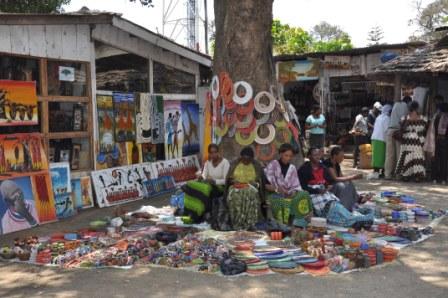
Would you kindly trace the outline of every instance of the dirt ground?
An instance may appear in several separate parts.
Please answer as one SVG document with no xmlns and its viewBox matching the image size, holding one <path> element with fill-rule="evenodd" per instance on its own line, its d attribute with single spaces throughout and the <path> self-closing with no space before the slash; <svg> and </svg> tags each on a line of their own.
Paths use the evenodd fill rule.
<svg viewBox="0 0 448 298">
<path fill-rule="evenodd" d="M 436 230 L 436 235 L 428 240 L 402 251 L 398 260 L 391 264 L 348 274 L 331 275 L 323 277 L 300 276 L 296 275 L 290 276 L 277 274 L 258 277 L 225 278 L 218 276 L 172 269 L 139 267 L 128 270 L 116 269 L 87 269 L 65 270 L 20 264 L 0 262 L 0 297 L 179 297 L 207 296 L 238 297 L 395 297 L 448 297 L 448 219 L 444 219 Z M 356 183 L 360 191 L 379 190 L 396 190 L 416 197 L 422 203 L 434 209 L 448 209 L 448 187 L 430 184 L 403 183 L 383 180 L 371 181 L 363 180 Z M 24 237 L 30 235 L 46 235 L 58 231 L 66 231 L 84 227 L 92 220 L 113 214 L 113 208 L 86 210 L 76 217 L 24 231 L 0 237 L 0 245 L 12 242 L 15 237 Z M 168 203 L 167 198 L 135 202 L 125 205 L 125 209 L 132 210 L 146 204 L 160 206 Z M 346 175 L 353 170 L 346 169 Z"/>
</svg>

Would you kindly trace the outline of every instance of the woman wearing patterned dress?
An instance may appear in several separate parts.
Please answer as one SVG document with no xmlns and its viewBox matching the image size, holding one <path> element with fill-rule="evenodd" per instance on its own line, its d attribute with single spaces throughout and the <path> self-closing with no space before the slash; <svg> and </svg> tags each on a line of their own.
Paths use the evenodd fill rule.
<svg viewBox="0 0 448 298">
<path fill-rule="evenodd" d="M 412 179 L 416 182 L 418 182 L 426 176 L 425 161 L 425 157 L 423 148 L 425 141 L 427 122 L 426 118 L 422 116 L 418 113 L 419 104 L 415 101 L 410 103 L 408 115 L 401 121 L 402 139 L 400 149 L 400 154 L 396 169 L 396 175 L 401 176 L 404 181 L 408 181 Z"/>
</svg>

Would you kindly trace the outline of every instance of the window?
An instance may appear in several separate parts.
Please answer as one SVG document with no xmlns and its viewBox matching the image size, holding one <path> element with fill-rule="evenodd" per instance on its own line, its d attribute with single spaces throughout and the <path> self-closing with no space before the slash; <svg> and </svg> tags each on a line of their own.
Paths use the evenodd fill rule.
<svg viewBox="0 0 448 298">
<path fill-rule="evenodd" d="M 153 62 L 153 70 L 154 80 L 153 78 L 154 93 L 163 94 L 195 94 L 196 90 L 195 85 L 195 75 L 173 68 L 157 62 Z"/>
<path fill-rule="evenodd" d="M 87 113 L 87 103 L 61 102 L 49 102 L 49 132 L 66 132 L 83 131 L 87 131 L 87 120 L 89 119 Z"/>
<path fill-rule="evenodd" d="M 31 81 L 37 81 L 37 94 L 40 95 L 39 63 L 38 59 L 11 56 L 7 55 L 0 55 L 0 79 L 5 80 Z"/>
</svg>

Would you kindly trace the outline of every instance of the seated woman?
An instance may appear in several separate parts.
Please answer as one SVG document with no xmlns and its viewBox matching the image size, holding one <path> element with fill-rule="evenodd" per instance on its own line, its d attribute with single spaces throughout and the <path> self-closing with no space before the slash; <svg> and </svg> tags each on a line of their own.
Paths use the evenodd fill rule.
<svg viewBox="0 0 448 298">
<path fill-rule="evenodd" d="M 254 160 L 254 151 L 249 147 L 245 147 L 240 154 L 240 158 L 233 162 L 228 174 L 226 186 L 226 197 L 231 223 L 234 230 L 241 230 L 252 229 L 255 225 L 262 217 L 262 206 L 266 212 L 265 217 L 271 217 L 268 210 L 265 198 L 265 192 L 263 180 L 263 171 L 259 163 Z"/>
<path fill-rule="evenodd" d="M 366 215 L 354 215 L 342 205 L 337 197 L 329 191 L 332 187 L 328 184 L 331 180 L 331 175 L 326 167 L 320 162 L 321 158 L 321 150 L 317 148 L 311 148 L 308 153 L 309 160 L 302 165 L 298 171 L 299 178 L 302 188 L 310 193 L 315 215 L 319 217 L 323 217 L 327 218 L 327 222 L 333 225 L 358 228 L 361 226 L 367 227 L 373 223 L 373 212 L 370 212 Z"/>
<path fill-rule="evenodd" d="M 330 154 L 330 158 L 323 161 L 323 165 L 327 167 L 330 178 L 331 184 L 332 184 L 331 191 L 334 195 L 340 199 L 340 203 L 346 208 L 351 211 L 356 203 L 363 203 L 370 198 L 367 196 L 359 196 L 353 183 L 352 180 L 362 179 L 363 175 L 361 174 L 356 174 L 348 176 L 343 176 L 340 165 L 344 159 L 344 153 L 340 146 L 336 146 L 331 149 Z"/>
<path fill-rule="evenodd" d="M 290 224 L 290 216 L 294 216 L 294 225 L 304 227 L 307 225 L 306 217 L 312 214 L 312 207 L 310 198 L 307 192 L 302 191 L 297 173 L 296 167 L 290 163 L 294 156 L 294 148 L 289 144 L 282 144 L 279 150 L 279 159 L 271 161 L 264 170 L 266 175 L 267 183 L 266 188 L 268 192 L 267 197 L 271 205 L 274 218 L 281 223 Z"/>
<path fill-rule="evenodd" d="M 184 215 L 189 215 L 194 222 L 198 223 L 203 221 L 211 211 L 214 200 L 223 195 L 226 178 L 230 167 L 229 161 L 222 157 L 219 152 L 219 147 L 215 144 L 210 144 L 208 147 L 209 160 L 205 162 L 202 173 L 198 174 L 198 180 L 189 182 L 182 188 L 185 194 L 184 203 Z"/>
</svg>

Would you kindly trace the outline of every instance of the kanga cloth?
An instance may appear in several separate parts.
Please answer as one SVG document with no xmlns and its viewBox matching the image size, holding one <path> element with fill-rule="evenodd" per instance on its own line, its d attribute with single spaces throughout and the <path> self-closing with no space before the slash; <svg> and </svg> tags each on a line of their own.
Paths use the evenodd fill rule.
<svg viewBox="0 0 448 298">
<path fill-rule="evenodd" d="M 249 184 L 248 185 L 241 187 L 230 186 L 228 195 L 227 200 L 230 216 L 231 222 L 234 230 L 245 230 L 253 227 L 257 223 L 259 219 L 261 214 L 260 205 L 260 199 L 258 189 Z"/>
<path fill-rule="evenodd" d="M 201 181 L 190 181 L 181 188 L 185 192 L 184 201 L 184 214 L 190 216 L 195 223 L 203 222 L 203 217 L 205 213 L 211 212 L 213 201 L 216 198 L 222 195 L 223 191 L 223 186 L 217 186 Z"/>
<path fill-rule="evenodd" d="M 425 157 L 423 148 L 425 141 L 427 121 L 422 117 L 417 120 L 406 120 L 400 148 L 400 153 L 396 169 L 396 175 L 408 178 L 422 178 L 426 176 L 425 161 Z"/>
<path fill-rule="evenodd" d="M 382 141 L 378 140 L 372 140 L 372 167 L 375 168 L 379 169 L 384 168 L 385 161 L 385 157 L 386 143 Z"/>
<path fill-rule="evenodd" d="M 311 213 L 313 209 L 312 208 L 311 198 L 307 192 L 302 191 L 297 193 L 291 197 L 285 197 L 281 195 L 276 193 L 272 193 L 268 194 L 268 198 L 271 204 L 271 207 L 274 218 L 279 222 L 285 224 L 289 224 L 290 219 L 292 216 L 293 221 L 296 226 L 306 227 L 307 223 L 305 217 Z"/>
<path fill-rule="evenodd" d="M 330 206 L 326 215 L 327 221 L 329 224 L 338 226 L 347 227 L 352 227 L 355 223 L 373 221 L 374 219 L 374 213 L 370 209 L 368 215 L 356 215 L 348 210 L 339 202 L 333 201 Z"/>
<path fill-rule="evenodd" d="M 233 178 L 235 182 L 240 183 L 248 183 L 255 182 L 257 178 L 257 176 L 255 168 L 253 164 L 251 163 L 247 165 L 246 165 L 241 162 L 236 166 L 236 167 L 233 174 Z"/>
</svg>

